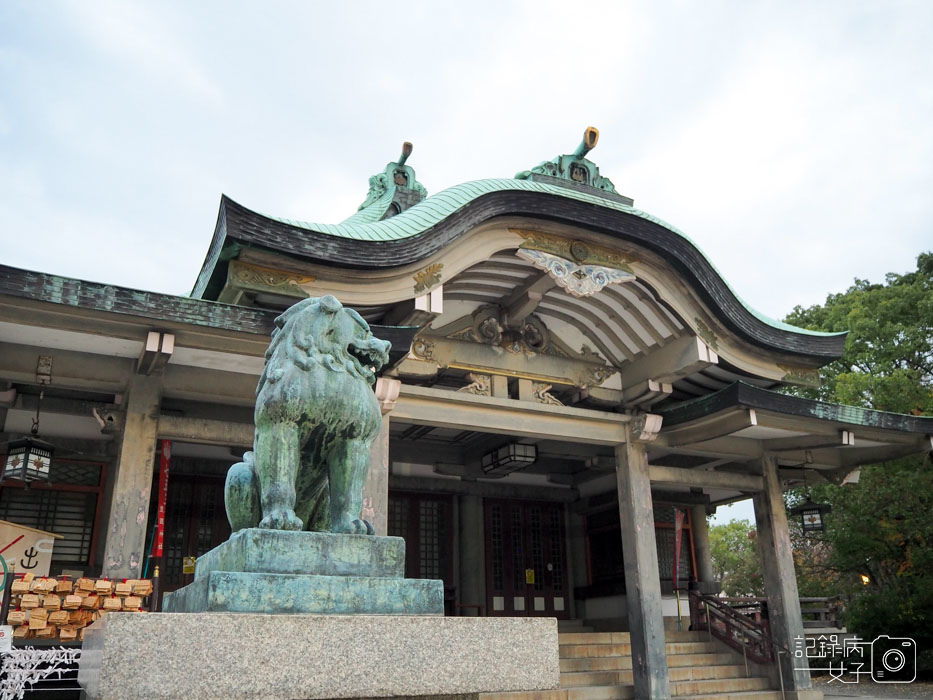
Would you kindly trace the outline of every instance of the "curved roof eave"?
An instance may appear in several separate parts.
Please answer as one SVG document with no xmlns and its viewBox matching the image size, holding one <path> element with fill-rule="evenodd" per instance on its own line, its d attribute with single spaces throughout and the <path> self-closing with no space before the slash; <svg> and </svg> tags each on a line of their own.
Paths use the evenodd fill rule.
<svg viewBox="0 0 933 700">
<path fill-rule="evenodd" d="M 529 216 L 592 229 L 607 235 L 636 243 L 666 257 L 731 329 L 756 345 L 818 360 L 823 364 L 842 355 L 846 333 L 823 333 L 795 327 L 770 318 L 752 308 L 732 288 L 700 248 L 683 232 L 653 215 L 630 206 L 621 197 L 551 185 L 547 183 L 503 178 L 468 182 L 443 190 L 392 218 L 372 223 L 315 224 L 261 215 L 223 195 L 212 245 L 192 295 L 201 295 L 209 283 L 226 239 L 272 249 L 292 256 L 352 268 L 374 269 L 400 266 L 423 260 L 485 221 L 500 216 Z"/>
</svg>

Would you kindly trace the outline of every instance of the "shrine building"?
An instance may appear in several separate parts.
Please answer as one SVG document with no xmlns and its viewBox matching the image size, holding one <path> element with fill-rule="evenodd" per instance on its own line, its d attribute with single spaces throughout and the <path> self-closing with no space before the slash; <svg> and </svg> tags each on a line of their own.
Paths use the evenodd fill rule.
<svg viewBox="0 0 933 700">
<path fill-rule="evenodd" d="M 804 484 L 857 482 L 858 466 L 930 450 L 933 420 L 818 402 L 783 393 L 782 387 L 817 385 L 820 367 L 842 356 L 846 335 L 817 333 L 769 319 L 747 306 L 689 237 L 633 204 L 587 157 L 599 135 L 590 127 L 578 149 L 509 178 L 471 181 L 429 196 L 408 162 L 411 146 L 373 177 L 360 209 L 339 224 L 312 224 L 260 214 L 224 196 L 201 271 L 189 296 L 175 296 L 0 266 L 0 425 L 4 442 L 28 436 L 38 410 L 40 437 L 55 446 L 48 482 L 0 481 L 0 518 L 64 536 L 54 546 L 52 568 L 117 578 L 150 575 L 163 446 L 168 468 L 160 583 L 163 593 L 191 582 L 185 564 L 230 536 L 222 499 L 225 471 L 252 447 L 255 389 L 276 316 L 301 298 L 330 295 L 357 311 L 394 349 L 374 388 L 383 410 L 383 430 L 373 450 L 362 514 L 380 534 L 402 535 L 407 541 L 407 577 L 444 579 L 447 615 L 556 616 L 564 627 L 629 634 L 633 662 L 615 697 L 661 698 L 692 694 L 669 660 L 679 610 L 684 632 L 690 624 L 688 598 L 716 606 L 706 516 L 721 505 L 752 497 L 767 596 L 769 647 L 754 648 L 769 679 L 758 690 L 783 688 L 789 697 L 813 697 L 806 665 L 786 656 L 803 631 L 783 491 Z"/>
</svg>

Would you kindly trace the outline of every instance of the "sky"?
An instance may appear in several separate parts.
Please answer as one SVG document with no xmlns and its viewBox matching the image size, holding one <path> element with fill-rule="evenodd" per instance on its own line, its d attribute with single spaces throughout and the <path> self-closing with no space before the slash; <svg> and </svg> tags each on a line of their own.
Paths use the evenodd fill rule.
<svg viewBox="0 0 933 700">
<path fill-rule="evenodd" d="M 764 314 L 780 319 L 796 305 L 815 305 L 859 278 L 881 281 L 886 272 L 908 272 L 920 252 L 933 246 L 933 4 L 927 1 L 637 2 L 241 2 L 7 1 L 0 8 L 0 262 L 17 267 L 174 294 L 189 293 L 211 240 L 221 192 L 265 214 L 313 222 L 334 223 L 351 215 L 366 196 L 368 178 L 396 158 L 405 139 L 415 143 L 409 163 L 431 194 L 467 180 L 508 176 L 575 148 L 588 124 L 601 129 L 600 143 L 589 156 L 638 207 L 678 227 L 702 248 L 741 297 Z"/>
</svg>

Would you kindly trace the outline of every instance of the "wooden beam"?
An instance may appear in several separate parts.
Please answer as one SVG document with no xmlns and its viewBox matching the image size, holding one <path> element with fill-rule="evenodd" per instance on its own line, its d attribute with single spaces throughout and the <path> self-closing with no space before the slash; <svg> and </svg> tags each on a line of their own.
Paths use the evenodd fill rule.
<svg viewBox="0 0 933 700">
<path fill-rule="evenodd" d="M 464 393 L 414 386 L 403 386 L 393 414 L 393 420 L 410 423 L 523 437 L 564 440 L 615 446 L 624 440 L 623 426 L 630 421 L 630 417 L 620 414 L 526 402 L 509 399 L 476 396 Z"/>
<path fill-rule="evenodd" d="M 506 314 L 507 325 L 519 324 L 536 309 L 546 293 L 556 285 L 556 281 L 546 273 L 541 273 L 532 276 L 520 287 L 502 301 L 501 305 Z"/>
<path fill-rule="evenodd" d="M 755 492 L 763 489 L 762 477 L 751 474 L 744 474 L 728 472 L 707 471 L 698 469 L 684 469 L 652 465 L 649 469 L 649 477 L 652 483 L 662 483 L 705 488 L 728 488 L 742 491 Z"/>
<path fill-rule="evenodd" d="M 210 444 L 237 447 L 249 447 L 253 445 L 254 427 L 250 424 L 208 419 L 202 419 L 178 416 L 160 415 L 158 422 L 158 438 L 188 442 Z"/>
<path fill-rule="evenodd" d="M 397 304 L 388 311 L 380 323 L 386 325 L 413 326 L 423 327 L 429 325 L 436 317 L 438 314 L 416 308 L 415 300 L 407 300 Z"/>
<path fill-rule="evenodd" d="M 462 465 L 466 463 L 463 449 L 455 446 L 415 440 L 403 440 L 390 436 L 390 463 L 403 462 L 416 464 L 420 463 L 433 464 L 437 462 L 454 465 Z M 394 413 L 392 413 L 393 423 L 397 423 Z"/>
<path fill-rule="evenodd" d="M 672 393 L 673 388 L 671 383 L 660 383 L 652 379 L 649 379 L 627 388 L 623 390 L 622 405 L 628 408 L 640 408 L 645 409 L 658 402 L 669 397 Z"/>
<path fill-rule="evenodd" d="M 385 373 L 386 376 L 396 377 L 418 381 L 430 379 L 436 376 L 439 370 L 437 363 L 413 358 L 411 357 L 406 357 L 393 368 Z"/>
<path fill-rule="evenodd" d="M 767 452 L 772 452 L 776 453 L 794 451 L 805 449 L 830 448 L 855 445 L 854 433 L 846 430 L 841 430 L 834 436 L 828 435 L 806 435 L 772 439 L 762 441 L 763 449 Z"/>
<path fill-rule="evenodd" d="M 403 476 L 399 475 L 389 475 L 389 486 L 391 490 L 458 494 L 511 499 L 515 498 L 572 503 L 580 497 L 576 488 L 538 486 L 526 484 L 512 484 L 499 481 L 470 481 L 458 479 Z"/>
<path fill-rule="evenodd" d="M 689 445 L 731 435 L 746 428 L 756 426 L 757 422 L 756 411 L 752 409 L 733 409 L 715 414 L 705 419 L 691 422 L 662 431 L 657 440 L 658 446 L 678 446 Z"/>
<path fill-rule="evenodd" d="M 718 363 L 718 356 L 703 340 L 695 336 L 685 336 L 675 340 L 643 357 L 634 361 L 623 370 L 622 377 L 623 390 L 633 387 L 650 379 L 658 383 L 670 383 Z"/>
<path fill-rule="evenodd" d="M 741 461 L 760 457 L 763 453 L 760 441 L 751 439 L 727 436 L 690 444 L 686 446 L 669 446 L 664 444 L 664 436 L 663 431 L 654 444 L 654 448 L 662 447 L 666 452 L 672 453 L 703 456 L 707 457 Z"/>
</svg>

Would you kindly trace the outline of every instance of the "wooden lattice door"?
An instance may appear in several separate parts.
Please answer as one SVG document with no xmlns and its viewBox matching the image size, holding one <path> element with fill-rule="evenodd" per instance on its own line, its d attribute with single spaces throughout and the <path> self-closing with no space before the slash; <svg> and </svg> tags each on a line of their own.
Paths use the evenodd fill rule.
<svg viewBox="0 0 933 700">
<path fill-rule="evenodd" d="M 563 514 L 563 506 L 559 504 L 486 499 L 485 504 L 485 541 L 488 614 L 500 616 L 548 616 L 562 618 L 569 618 L 569 606 Z"/>
</svg>

